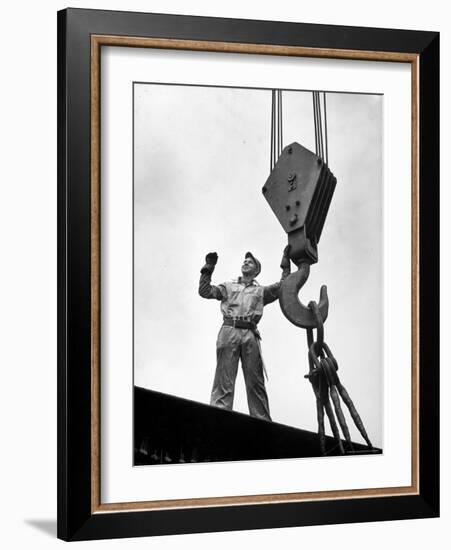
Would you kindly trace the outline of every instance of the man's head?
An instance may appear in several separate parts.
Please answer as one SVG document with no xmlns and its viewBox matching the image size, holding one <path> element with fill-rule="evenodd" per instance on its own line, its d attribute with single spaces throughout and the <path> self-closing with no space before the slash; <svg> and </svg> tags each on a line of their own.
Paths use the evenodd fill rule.
<svg viewBox="0 0 451 550">
<path fill-rule="evenodd" d="M 241 269 L 243 276 L 253 277 L 257 277 L 261 270 L 261 265 L 257 258 L 250 252 L 247 252 Z"/>
</svg>

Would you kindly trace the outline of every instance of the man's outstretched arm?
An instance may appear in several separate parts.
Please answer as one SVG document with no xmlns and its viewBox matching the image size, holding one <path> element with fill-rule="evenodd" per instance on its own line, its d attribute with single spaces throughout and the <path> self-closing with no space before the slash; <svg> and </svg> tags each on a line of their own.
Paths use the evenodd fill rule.
<svg viewBox="0 0 451 550">
<path fill-rule="evenodd" d="M 208 253 L 206 257 L 206 262 L 201 270 L 201 274 L 199 282 L 199 295 L 204 298 L 222 300 L 226 297 L 226 291 L 223 285 L 216 286 L 211 284 L 211 277 L 218 259 L 218 254 L 214 252 L 212 253 Z"/>
<path fill-rule="evenodd" d="M 263 287 L 263 301 L 264 305 L 270 304 L 275 301 L 279 298 L 281 285 L 282 281 L 289 275 L 291 271 L 290 266 L 290 261 L 289 257 L 290 245 L 287 245 L 283 251 L 283 255 L 280 266 L 282 270 L 281 278 L 279 282 Z"/>
</svg>

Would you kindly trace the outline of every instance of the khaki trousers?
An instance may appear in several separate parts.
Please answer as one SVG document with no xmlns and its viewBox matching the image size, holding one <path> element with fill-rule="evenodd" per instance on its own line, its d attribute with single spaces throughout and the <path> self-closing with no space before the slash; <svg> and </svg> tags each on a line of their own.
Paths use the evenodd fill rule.
<svg viewBox="0 0 451 550">
<path fill-rule="evenodd" d="M 249 412 L 251 416 L 271 421 L 267 394 L 264 381 L 263 366 L 257 337 L 252 330 L 236 328 L 231 326 L 223 326 L 218 334 L 217 345 L 217 363 L 210 404 L 222 408 L 232 410 L 233 406 L 234 392 L 239 360 L 241 360 L 246 389 Z"/>
</svg>

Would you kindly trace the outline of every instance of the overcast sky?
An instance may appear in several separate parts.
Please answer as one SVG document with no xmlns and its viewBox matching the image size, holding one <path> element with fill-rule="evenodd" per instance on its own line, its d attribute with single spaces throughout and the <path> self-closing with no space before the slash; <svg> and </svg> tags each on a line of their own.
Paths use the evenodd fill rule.
<svg viewBox="0 0 451 550">
<path fill-rule="evenodd" d="M 209 404 L 216 362 L 216 337 L 221 325 L 220 302 L 200 298 L 197 291 L 200 268 L 208 251 L 218 251 L 219 261 L 212 281 L 217 284 L 238 276 L 245 251 L 251 250 L 262 262 L 259 284 L 270 284 L 280 279 L 279 262 L 288 238 L 260 191 L 269 174 L 271 90 L 261 90 L 144 84 L 134 84 L 134 372 L 136 385 Z M 327 284 L 330 303 L 329 316 L 325 326 L 325 339 L 339 363 L 341 383 L 347 388 L 375 445 L 382 446 L 383 383 L 382 352 L 382 96 L 327 93 L 329 148 L 329 165 L 338 182 L 319 245 L 319 259 L 299 296 L 304 303 L 319 299 L 320 285 Z M 263 354 L 269 377 L 267 388 L 273 421 L 316 431 L 316 405 L 310 383 L 302 377 L 308 372 L 306 332 L 290 324 L 276 302 L 266 307 L 260 326 Z M 311 92 L 285 91 L 283 95 L 284 145 L 296 141 L 314 151 L 314 134 Z M 240 368 L 235 393 L 235 410 L 248 413 L 243 377 Z M 362 441 L 348 414 L 348 422 L 353 440 Z"/>
</svg>

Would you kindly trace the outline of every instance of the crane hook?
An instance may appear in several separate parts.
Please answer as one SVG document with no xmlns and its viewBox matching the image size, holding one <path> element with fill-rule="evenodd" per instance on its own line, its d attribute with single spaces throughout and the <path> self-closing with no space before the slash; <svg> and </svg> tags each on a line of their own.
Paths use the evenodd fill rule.
<svg viewBox="0 0 451 550">
<path fill-rule="evenodd" d="M 298 293 L 307 280 L 310 272 L 310 264 L 306 262 L 301 262 L 297 271 L 291 274 L 282 282 L 279 300 L 282 311 L 286 318 L 295 325 L 302 328 L 315 328 L 317 323 L 312 311 L 299 300 Z M 327 292 L 327 288 L 324 284 L 320 290 L 320 299 L 318 305 L 319 311 L 323 322 L 327 319 L 329 304 Z"/>
</svg>

